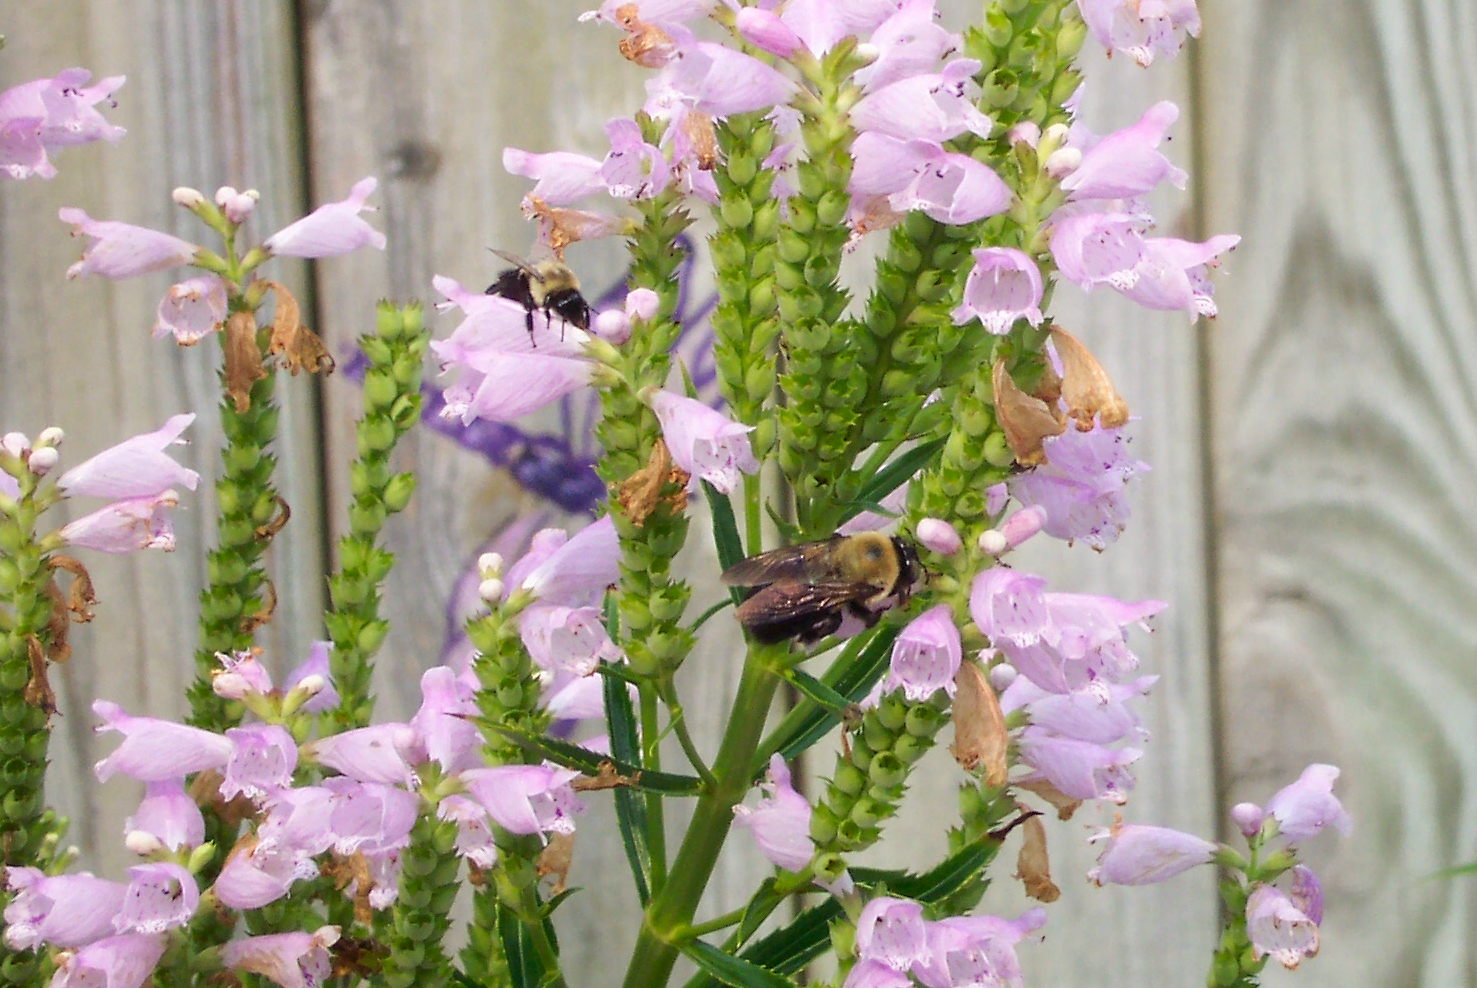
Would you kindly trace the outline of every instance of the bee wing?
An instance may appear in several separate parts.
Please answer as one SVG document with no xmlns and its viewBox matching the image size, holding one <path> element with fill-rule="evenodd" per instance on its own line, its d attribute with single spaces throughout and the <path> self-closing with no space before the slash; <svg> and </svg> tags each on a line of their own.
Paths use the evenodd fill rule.
<svg viewBox="0 0 1477 988">
<path fill-rule="evenodd" d="M 833 610 L 850 603 L 864 601 L 876 594 L 876 587 L 863 583 L 835 581 L 812 583 L 786 582 L 769 584 L 748 598 L 736 610 L 737 618 L 745 625 L 782 623 L 804 615 Z"/>
<path fill-rule="evenodd" d="M 496 248 L 487 248 L 493 253 L 529 276 L 541 282 L 546 279 L 526 260 L 518 256 Z"/>
<path fill-rule="evenodd" d="M 721 575 L 723 583 L 730 586 L 760 586 L 785 581 L 800 583 L 822 581 L 834 575 L 828 561 L 834 539 L 782 547 L 746 559 L 732 566 Z"/>
</svg>

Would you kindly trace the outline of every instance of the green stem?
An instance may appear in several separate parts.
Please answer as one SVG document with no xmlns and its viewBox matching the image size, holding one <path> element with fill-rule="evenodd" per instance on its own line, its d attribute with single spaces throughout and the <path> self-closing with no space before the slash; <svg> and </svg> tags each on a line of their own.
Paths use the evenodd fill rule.
<svg viewBox="0 0 1477 988">
<path fill-rule="evenodd" d="M 657 893 L 665 883 L 667 859 L 663 800 L 658 792 L 645 792 L 647 827 L 647 840 L 650 851 L 652 892 Z M 661 768 L 659 748 L 658 697 L 653 684 L 643 683 L 638 689 L 642 738 L 644 739 L 642 763 L 644 767 L 657 772 Z"/>
<path fill-rule="evenodd" d="M 762 500 L 759 474 L 744 475 L 743 481 L 744 489 L 744 503 L 747 551 L 750 556 L 756 555 L 763 551 L 762 536 Z"/>
<path fill-rule="evenodd" d="M 773 669 L 782 663 L 785 646 L 751 646 L 715 763 L 715 786 L 699 798 L 690 823 L 669 874 L 669 880 L 648 905 L 624 982 L 626 988 L 659 988 L 667 982 L 678 953 L 684 929 L 689 926 L 733 821 L 733 809 L 752 785 L 748 770 L 780 680 Z"/>
</svg>

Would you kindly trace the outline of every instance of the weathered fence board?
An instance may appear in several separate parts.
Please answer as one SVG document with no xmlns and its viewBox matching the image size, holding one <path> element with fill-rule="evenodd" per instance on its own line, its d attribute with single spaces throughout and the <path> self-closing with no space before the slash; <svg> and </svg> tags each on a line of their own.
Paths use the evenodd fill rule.
<svg viewBox="0 0 1477 988">
<path fill-rule="evenodd" d="M 1283 3 L 1238 1 L 1207 4 L 1203 68 L 1206 217 L 1210 227 L 1242 232 L 1211 348 L 1214 457 L 1226 800 L 1259 799 L 1311 760 L 1341 765 L 1341 789 L 1358 828 L 1351 842 L 1321 841 L 1311 851 L 1329 903 L 1321 956 L 1297 976 L 1299 984 L 1471 985 L 1477 954 L 1471 878 L 1431 878 L 1437 870 L 1477 859 L 1477 707 L 1477 569 L 1477 493 L 1477 334 L 1474 330 L 1477 146 L 1477 16 L 1466 2 Z"/>
</svg>

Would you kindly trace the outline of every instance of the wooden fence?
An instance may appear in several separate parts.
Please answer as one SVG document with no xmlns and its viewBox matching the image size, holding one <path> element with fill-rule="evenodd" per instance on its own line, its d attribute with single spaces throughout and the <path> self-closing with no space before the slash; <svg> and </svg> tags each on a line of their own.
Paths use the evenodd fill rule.
<svg viewBox="0 0 1477 988">
<path fill-rule="evenodd" d="M 1203 42 L 1145 73 L 1123 60 L 1092 59 L 1086 121 L 1099 133 L 1132 121 L 1152 100 L 1172 98 L 1184 109 L 1168 153 L 1192 172 L 1190 190 L 1155 202 L 1164 232 L 1243 234 L 1217 286 L 1221 317 L 1209 325 L 1149 314 L 1115 297 L 1059 292 L 1058 318 L 1089 341 L 1140 418 L 1133 450 L 1155 468 L 1138 486 L 1130 531 L 1106 553 L 1041 545 L 1024 561 L 1062 587 L 1171 601 L 1140 655 L 1161 677 L 1145 720 L 1153 733 L 1126 816 L 1213 835 L 1235 801 L 1262 800 L 1312 760 L 1336 762 L 1357 832 L 1310 848 L 1328 900 L 1321 955 L 1275 985 L 1477 985 L 1477 880 L 1433 874 L 1477 857 L 1477 144 L 1477 7 L 1465 0 L 1202 0 Z M 208 494 L 216 469 L 212 349 L 181 350 L 148 338 L 167 274 L 125 282 L 62 280 L 78 249 L 55 216 L 59 205 L 194 236 L 170 189 L 230 184 L 262 191 L 255 229 L 264 234 L 373 174 L 389 249 L 279 271 L 338 353 L 369 325 L 377 297 L 429 297 L 435 272 L 476 284 L 493 270 L 485 247 L 529 241 L 516 205 L 527 184 L 502 172 L 503 146 L 601 152 L 603 122 L 640 104 L 642 73 L 616 56 L 612 31 L 574 21 L 590 0 L 57 1 L 5 5 L 0 87 L 76 65 L 129 78 L 110 117 L 130 130 L 122 143 L 63 152 L 56 180 L 0 184 L 0 425 L 29 432 L 64 425 L 70 462 L 185 409 L 199 412 L 190 459 L 206 479 L 181 515 L 179 553 L 89 560 L 104 602 L 61 679 L 50 795 L 69 814 L 87 866 L 117 877 L 127 862 L 119 830 L 138 793 L 119 781 L 97 786 L 89 768 L 114 742 L 91 736 L 90 700 L 105 695 L 136 713 L 181 716 L 195 639 L 193 612 L 212 526 Z M 412 710 L 420 670 L 438 661 L 451 583 L 490 531 L 536 504 L 501 472 L 449 440 L 424 430 L 409 437 L 400 462 L 421 474 L 412 508 L 390 526 L 400 566 L 387 592 L 394 626 L 379 666 L 380 716 Z M 1053 869 L 1066 894 L 1051 911 L 1046 946 L 1025 949 L 1028 985 L 1200 985 L 1218 920 L 1209 873 L 1137 890 L 1079 887 L 1090 856 L 1081 819 L 1052 829 Z M 327 550 L 342 524 L 356 390 L 341 374 L 323 387 L 286 380 L 280 480 L 294 519 L 274 548 L 279 619 L 261 641 L 278 667 L 292 665 L 319 631 Z M 610 958 L 635 917 L 617 847 L 599 818 L 584 829 L 573 882 L 587 887 L 561 914 L 573 985 L 608 984 Z M 951 767 L 940 757 L 881 857 L 926 862 L 943 847 L 937 821 L 954 815 Z M 720 709 L 737 670 L 722 653 L 693 662 L 683 686 L 696 722 Z M 721 868 L 707 912 L 732 907 L 761 864 L 738 853 Z M 590 285 L 610 284 L 622 268 L 615 247 L 570 253 Z M 1004 880 L 989 894 L 992 909 L 1020 907 Z M 944 3 L 955 26 L 978 5 Z"/>
</svg>

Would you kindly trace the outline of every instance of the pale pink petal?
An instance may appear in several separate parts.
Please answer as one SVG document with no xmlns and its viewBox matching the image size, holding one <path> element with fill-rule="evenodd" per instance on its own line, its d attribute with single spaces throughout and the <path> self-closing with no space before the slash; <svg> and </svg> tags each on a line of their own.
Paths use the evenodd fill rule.
<svg viewBox="0 0 1477 988">
<path fill-rule="evenodd" d="M 307 258 L 323 258 L 343 255 L 364 246 L 370 246 L 383 250 L 386 244 L 385 234 L 373 229 L 359 214 L 373 209 L 364 203 L 377 186 L 377 178 L 367 177 L 354 184 L 347 199 L 322 205 L 308 215 L 290 224 L 268 238 L 262 246 L 274 255 Z"/>
</svg>

